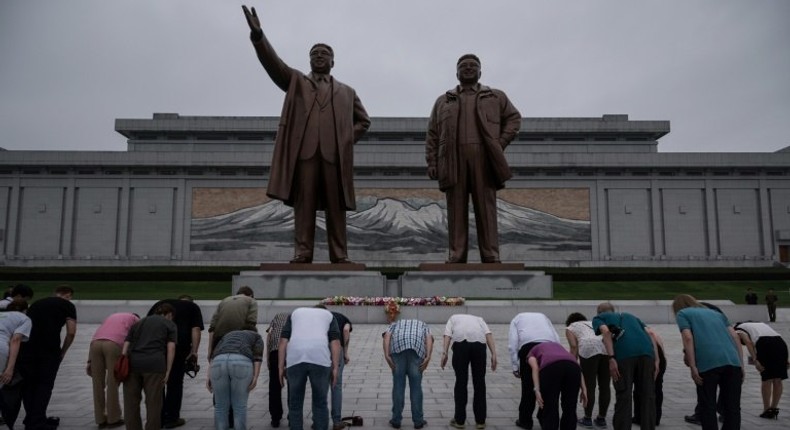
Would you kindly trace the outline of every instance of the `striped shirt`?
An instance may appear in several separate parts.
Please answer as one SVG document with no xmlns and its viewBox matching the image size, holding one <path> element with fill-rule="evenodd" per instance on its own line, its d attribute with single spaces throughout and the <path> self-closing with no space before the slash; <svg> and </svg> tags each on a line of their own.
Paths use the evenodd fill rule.
<svg viewBox="0 0 790 430">
<path fill-rule="evenodd" d="M 212 359 L 217 356 L 223 354 L 240 354 L 254 361 L 262 361 L 264 347 L 264 343 L 262 337 L 257 332 L 249 330 L 236 330 L 228 333 L 223 336 L 216 347 L 213 351 Z"/>
<path fill-rule="evenodd" d="M 282 330 L 290 313 L 283 312 L 275 315 L 266 331 L 267 332 L 266 347 L 266 351 L 267 355 L 274 351 L 278 351 L 278 344 L 281 336 Z"/>
<path fill-rule="evenodd" d="M 420 358 L 425 358 L 427 353 L 426 344 L 426 338 L 431 335 L 430 330 L 426 323 L 418 320 L 410 320 L 400 320 L 390 325 L 388 330 L 391 335 L 390 342 L 390 353 L 393 354 L 402 352 L 408 349 L 414 350 Z"/>
</svg>

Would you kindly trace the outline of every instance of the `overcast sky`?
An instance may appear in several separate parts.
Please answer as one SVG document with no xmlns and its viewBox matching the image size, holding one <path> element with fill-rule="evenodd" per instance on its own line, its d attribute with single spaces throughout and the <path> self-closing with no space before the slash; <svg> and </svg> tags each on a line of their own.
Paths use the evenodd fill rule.
<svg viewBox="0 0 790 430">
<path fill-rule="evenodd" d="M 308 49 L 316 41 L 328 42 L 335 50 L 334 77 L 354 87 L 371 116 L 427 116 L 436 97 L 456 84 L 455 65 L 460 54 L 474 52 L 482 59 L 482 82 L 505 91 L 524 117 L 599 117 L 604 114 L 628 114 L 631 120 L 670 120 L 671 133 L 660 140 L 659 152 L 771 152 L 790 145 L 790 1 L 784 0 L 551 0 L 289 0 L 265 1 L 208 0 L 0 0 L 0 147 L 12 150 L 126 150 L 126 140 L 113 130 L 115 118 L 151 118 L 154 112 L 215 116 L 279 116 L 284 94 L 267 77 L 255 56 L 240 4 L 256 6 L 266 34 L 286 64 L 308 72 Z"/>
</svg>

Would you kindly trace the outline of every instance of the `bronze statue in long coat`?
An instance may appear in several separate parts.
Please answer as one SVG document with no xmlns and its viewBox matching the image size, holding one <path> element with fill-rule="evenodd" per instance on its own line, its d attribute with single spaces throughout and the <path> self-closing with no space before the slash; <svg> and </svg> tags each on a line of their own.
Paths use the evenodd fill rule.
<svg viewBox="0 0 790 430">
<path fill-rule="evenodd" d="M 457 65 L 458 86 L 438 97 L 431 112 L 426 139 L 426 157 L 429 178 L 438 180 L 439 187 L 445 194 L 447 203 L 449 248 L 447 263 L 466 263 L 468 254 L 468 208 L 470 195 L 474 209 L 481 262 L 486 263 L 500 263 L 497 227 L 496 193 L 512 175 L 504 154 L 504 149 L 516 136 L 521 124 L 521 115 L 503 92 L 480 84 L 480 60 L 475 55 L 467 54 L 459 59 Z"/>
<path fill-rule="evenodd" d="M 364 134 L 370 126 L 370 120 L 354 89 L 340 82 L 329 74 L 335 62 L 332 48 L 324 44 L 315 44 L 310 51 L 311 71 L 308 75 L 290 67 L 280 59 L 263 33 L 254 7 L 251 11 L 242 6 L 251 31 L 250 38 L 261 63 L 273 82 L 286 93 L 275 143 L 267 191 L 267 195 L 294 208 L 295 248 L 292 263 L 311 263 L 313 259 L 316 210 L 325 210 L 327 237 L 330 261 L 334 263 L 348 263 L 346 236 L 346 210 L 355 210 L 355 197 L 353 183 L 353 146 Z"/>
</svg>

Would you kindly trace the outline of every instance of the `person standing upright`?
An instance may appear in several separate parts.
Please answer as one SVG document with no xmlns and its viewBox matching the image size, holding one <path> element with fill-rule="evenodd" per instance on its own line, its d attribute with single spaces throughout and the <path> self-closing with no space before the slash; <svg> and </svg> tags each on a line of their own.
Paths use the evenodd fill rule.
<svg viewBox="0 0 790 430">
<path fill-rule="evenodd" d="M 748 290 L 747 291 L 744 299 L 746 304 L 752 305 L 756 305 L 758 302 L 758 297 L 756 293 L 750 287 L 746 289 Z"/>
<path fill-rule="evenodd" d="M 468 255 L 469 219 L 469 196 L 471 195 L 474 209 L 480 258 L 483 263 L 500 263 L 497 223 L 496 191 L 502 188 L 512 174 L 504 155 L 504 149 L 516 136 L 521 124 L 521 115 L 503 92 L 480 84 L 481 61 L 475 54 L 466 54 L 459 58 L 456 66 L 459 85 L 439 97 L 434 104 L 430 117 L 426 139 L 426 157 L 429 179 L 438 180 L 439 189 L 446 195 L 449 247 L 447 263 L 466 263 Z"/>
<path fill-rule="evenodd" d="M 167 303 L 173 306 L 175 312 L 173 321 L 176 325 L 178 337 L 176 345 L 176 350 L 171 371 L 166 385 L 162 410 L 162 427 L 166 429 L 178 427 L 183 425 L 187 422 L 180 414 L 183 396 L 183 384 L 185 372 L 185 367 L 187 360 L 197 361 L 201 335 L 204 326 L 202 312 L 199 306 L 193 302 L 192 296 L 182 295 L 177 299 L 168 299 L 157 302 L 149 309 L 148 316 L 153 315 L 157 307 L 163 303 Z"/>
<path fill-rule="evenodd" d="M 485 376 L 486 360 L 486 345 L 491 350 L 491 369 L 495 372 L 497 365 L 497 358 L 496 349 L 492 333 L 485 321 L 481 317 L 465 314 L 455 314 L 450 317 L 445 326 L 442 356 L 440 364 L 443 370 L 448 360 L 448 352 L 451 344 L 453 353 L 452 366 L 455 373 L 454 397 L 455 405 L 454 416 L 449 425 L 456 428 L 465 428 L 466 410 L 468 396 L 467 388 L 470 366 L 472 375 L 473 391 L 473 410 L 477 429 L 485 428 L 487 413 Z"/>
<path fill-rule="evenodd" d="M 76 308 L 71 301 L 74 291 L 71 287 L 64 285 L 56 287 L 53 296 L 38 300 L 30 306 L 27 314 L 33 324 L 29 341 L 22 344 L 18 366 L 23 379 L 22 395 L 26 416 L 23 422 L 28 429 L 56 429 L 57 424 L 48 422 L 46 413 L 60 364 L 68 351 L 76 335 L 77 327 L 77 320 Z M 65 325 L 66 333 L 61 342 L 60 334 Z"/>
<path fill-rule="evenodd" d="M 392 417 L 389 422 L 391 428 L 400 429 L 403 416 L 403 411 L 405 403 L 405 392 L 407 378 L 409 383 L 412 418 L 415 429 L 421 429 L 428 423 L 424 420 L 423 409 L 422 374 L 429 364 L 432 352 L 434 339 L 427 324 L 422 321 L 414 319 L 403 319 L 393 322 L 383 334 L 383 350 L 385 360 L 391 369 L 393 376 L 392 399 Z"/>
<path fill-rule="evenodd" d="M 768 312 L 770 322 L 776 322 L 776 313 L 778 298 L 776 294 L 773 289 L 769 289 L 765 297 L 765 300 Z"/>
<path fill-rule="evenodd" d="M 365 133 L 370 125 L 370 119 L 354 89 L 338 81 L 330 73 L 334 65 L 334 51 L 330 46 L 322 43 L 315 44 L 309 51 L 311 73 L 305 74 L 290 67 L 280 59 L 264 34 L 255 8 L 242 7 L 250 30 L 250 38 L 259 60 L 273 82 L 286 93 L 272 158 L 267 195 L 294 208 L 295 249 L 292 263 L 309 263 L 313 262 L 316 211 L 324 209 L 329 256 L 331 263 L 349 263 L 346 232 L 346 211 L 356 209 L 353 181 L 353 146 Z"/>
<path fill-rule="evenodd" d="M 536 399 L 531 371 L 531 367 L 527 364 L 527 355 L 533 347 L 543 342 L 560 342 L 559 337 L 550 320 L 542 313 L 524 312 L 516 315 L 510 322 L 508 338 L 508 348 L 514 376 L 521 380 L 521 396 L 518 413 L 518 418 L 515 423 L 519 428 L 532 429 L 533 425 L 533 414 L 535 407 Z"/>
</svg>

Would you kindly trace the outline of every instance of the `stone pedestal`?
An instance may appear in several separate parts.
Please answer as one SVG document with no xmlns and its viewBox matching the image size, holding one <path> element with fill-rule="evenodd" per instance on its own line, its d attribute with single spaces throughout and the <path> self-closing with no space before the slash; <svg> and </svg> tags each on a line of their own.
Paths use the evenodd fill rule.
<svg viewBox="0 0 790 430">
<path fill-rule="evenodd" d="M 341 270 L 337 267 L 333 267 L 334 270 L 321 270 L 313 264 L 310 271 L 274 270 L 250 271 L 244 271 L 233 277 L 233 292 L 245 285 L 253 289 L 256 299 L 320 299 L 330 296 L 338 295 L 353 296 L 385 296 L 386 277 L 377 272 L 371 272 L 356 270 Z"/>
<path fill-rule="evenodd" d="M 541 298 L 553 298 L 552 278 L 541 271 L 528 271 L 488 270 L 482 271 L 460 270 L 452 271 L 406 272 L 400 279 L 400 285 L 401 295 L 405 297 L 450 296 L 460 296 L 466 298 L 518 299 Z"/>
</svg>

